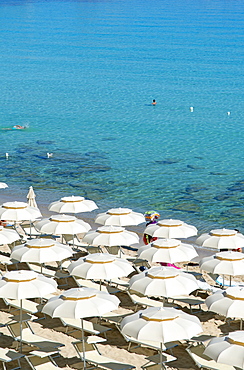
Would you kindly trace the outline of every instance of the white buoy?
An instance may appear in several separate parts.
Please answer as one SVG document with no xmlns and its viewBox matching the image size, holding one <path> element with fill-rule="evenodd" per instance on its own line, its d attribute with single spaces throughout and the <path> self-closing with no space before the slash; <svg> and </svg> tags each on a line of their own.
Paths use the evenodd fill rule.
<svg viewBox="0 0 244 370">
<path fill-rule="evenodd" d="M 5 155 L 7 160 L 9 157 L 9 153 L 6 152 Z"/>
<path fill-rule="evenodd" d="M 231 113 L 229 110 L 227 113 L 228 117 Z"/>
<path fill-rule="evenodd" d="M 191 113 L 192 112 L 194 111 L 194 107 L 190 106 L 192 107 L 189 108 Z"/>
<path fill-rule="evenodd" d="M 53 156 L 53 153 L 47 153 L 47 157 L 49 158 Z"/>
</svg>

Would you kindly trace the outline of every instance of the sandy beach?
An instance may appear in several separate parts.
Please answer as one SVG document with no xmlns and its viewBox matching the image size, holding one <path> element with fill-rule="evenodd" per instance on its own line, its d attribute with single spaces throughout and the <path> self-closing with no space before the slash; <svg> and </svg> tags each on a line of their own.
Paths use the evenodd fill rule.
<svg viewBox="0 0 244 370">
<path fill-rule="evenodd" d="M 81 339 L 81 332 L 77 330 L 66 334 L 66 330 L 59 319 L 53 319 L 47 316 L 43 319 L 43 314 L 39 313 L 35 317 L 31 322 L 31 326 L 35 333 L 50 339 L 56 340 L 64 344 L 60 351 L 60 356 L 55 359 L 57 363 L 61 368 L 68 369 L 81 369 L 83 366 L 81 360 L 78 358 L 72 342 Z M 107 333 L 106 342 L 96 344 L 102 354 L 118 361 L 122 361 L 132 365 L 139 369 L 147 362 L 147 357 L 158 353 L 153 349 L 142 347 L 132 348 L 128 352 L 128 344 L 113 323 L 102 320 L 100 323 L 110 329 Z M 196 315 L 200 319 L 203 329 L 203 334 L 217 336 L 235 330 L 239 329 L 239 322 L 234 320 L 226 321 L 225 318 L 208 311 L 206 305 L 203 304 L 200 311 L 194 307 L 191 313 L 189 306 L 183 303 L 175 302 L 173 306 L 187 313 Z M 189 345 L 189 341 L 180 341 L 178 345 L 171 352 L 177 359 L 167 364 L 167 366 L 173 369 L 195 369 L 196 366 L 186 351 L 186 347 Z M 131 300 L 122 287 L 116 295 L 120 300 L 119 310 L 114 311 L 123 314 L 130 313 L 136 309 L 135 305 Z M 16 348 L 16 344 L 13 340 L 6 326 L 1 328 L 1 347 Z M 0 300 L 0 320 L 1 324 L 5 324 L 11 321 L 13 312 L 10 312 L 3 300 Z M 193 260 L 197 262 L 205 256 L 213 254 L 215 251 L 210 249 L 196 248 L 199 256 Z M 145 225 L 141 225 L 134 227 L 128 227 L 129 230 L 137 232 L 140 237 L 140 245 L 144 244 L 141 239 Z M 94 216 L 92 213 L 89 217 L 80 217 L 90 223 L 93 229 L 99 227 L 94 222 Z M 44 217 L 51 215 L 47 209 L 47 205 L 43 204 L 39 206 Z M 0 248 L 2 255 L 10 256 L 10 248 L 6 245 Z M 77 286 L 72 278 L 68 278 L 68 284 L 65 288 L 65 290 Z M 30 353 L 34 348 L 24 344 L 22 353 L 26 354 Z M 188 267 L 189 271 L 200 272 L 199 266 L 197 264 Z M 201 291 L 198 296 L 204 300 L 210 293 Z M 22 369 L 28 369 L 28 365 L 24 359 L 21 359 Z M 124 251 L 132 256 L 136 256 L 136 251 L 132 249 Z M 202 273 L 209 284 L 214 284 L 208 276 L 209 275 Z M 18 269 L 26 269 L 29 267 L 22 263 L 18 265 Z M 74 257 L 77 258 L 86 254 L 83 250 Z M 60 285 L 56 295 L 60 294 L 64 290 Z M 5 273 L 5 266 L 1 264 L 1 272 Z M 9 271 L 15 269 L 15 265 L 8 267 Z M 177 265 L 184 269 L 186 266 L 182 263 Z M 98 318 L 92 318 L 90 321 L 97 322 Z M 190 238 L 190 243 L 194 244 L 194 238 Z M 241 277 L 234 280 L 244 281 Z M 49 264 L 54 268 L 55 264 Z M 137 310 L 144 308 L 138 307 Z M 43 320 L 39 320 L 41 316 Z"/>
</svg>

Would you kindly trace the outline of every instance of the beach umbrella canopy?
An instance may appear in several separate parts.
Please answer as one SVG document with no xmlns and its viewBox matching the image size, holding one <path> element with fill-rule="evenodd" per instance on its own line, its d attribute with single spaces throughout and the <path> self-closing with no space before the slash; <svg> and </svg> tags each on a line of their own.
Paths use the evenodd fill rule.
<svg viewBox="0 0 244 370">
<path fill-rule="evenodd" d="M 95 202 L 91 200 L 88 200 L 83 197 L 79 196 L 67 196 L 69 197 L 64 197 L 57 201 L 51 203 L 48 208 L 50 212 L 67 213 L 73 213 L 90 212 L 98 208 Z"/>
<path fill-rule="evenodd" d="M 96 223 L 104 225 L 125 226 L 137 225 L 146 221 L 143 214 L 135 212 L 128 208 L 112 208 L 114 209 L 109 209 L 107 212 L 98 214 L 95 220 Z"/>
<path fill-rule="evenodd" d="M 212 256 L 204 257 L 199 263 L 200 269 L 209 272 L 216 274 L 229 275 L 231 276 L 244 275 L 244 254 L 239 252 L 227 251 L 225 252 L 219 252 Z"/>
<path fill-rule="evenodd" d="M 0 245 L 6 244 L 10 244 L 20 239 L 20 237 L 18 233 L 14 230 L 8 229 L 6 229 L 2 226 L 0 226 Z"/>
<path fill-rule="evenodd" d="M 180 310 L 172 308 L 160 307 L 152 307 L 144 310 L 141 310 L 134 314 L 128 316 L 123 319 L 121 323 L 121 329 L 124 334 L 129 336 L 138 340 L 150 340 L 161 344 L 161 348 L 160 355 L 162 356 L 163 343 L 166 343 L 172 341 L 189 339 L 203 330 L 199 319 L 195 316 L 187 314 Z M 161 365 L 163 369 L 162 357 L 160 361 Z"/>
<path fill-rule="evenodd" d="M 77 217 L 62 214 L 58 214 L 58 215 L 51 216 L 50 218 L 45 218 L 35 224 L 36 229 L 43 233 L 51 234 L 56 235 L 70 234 L 73 235 L 80 233 L 85 233 L 91 229 L 90 225 L 82 220 L 75 218 Z"/>
<path fill-rule="evenodd" d="M 181 295 L 187 295 L 199 288 L 197 281 L 193 275 L 179 271 L 172 267 L 164 267 L 153 267 L 139 274 L 135 275 L 130 279 L 129 284 L 131 290 L 135 291 L 147 296 L 170 297 L 175 297 Z"/>
<path fill-rule="evenodd" d="M 175 238 L 186 238 L 197 235 L 197 228 L 184 222 L 179 220 L 171 219 L 165 219 L 157 222 L 156 224 L 148 225 L 145 230 L 144 233 L 149 235 L 155 238 L 170 238 L 168 239 Z"/>
<path fill-rule="evenodd" d="M 244 288 L 236 287 L 230 287 L 223 291 L 218 291 L 206 298 L 205 303 L 209 310 L 217 313 L 224 316 L 234 318 L 241 318 L 241 325 L 244 318 Z"/>
<path fill-rule="evenodd" d="M 218 249 L 231 249 L 229 250 L 243 248 L 244 246 L 244 236 L 240 233 L 235 230 L 228 229 L 222 228 L 224 229 L 215 229 L 210 231 L 210 233 L 205 233 L 196 239 L 196 244 L 200 245 L 200 246 Z"/>
<path fill-rule="evenodd" d="M 231 332 L 227 335 L 222 337 L 217 337 L 210 340 L 205 349 L 204 354 L 219 363 L 234 366 L 239 368 L 244 369 L 244 331 L 240 330 L 240 331 Z"/>
<path fill-rule="evenodd" d="M 6 183 L 2 182 L 0 182 L 0 188 L 3 189 L 8 187 L 8 185 Z"/>
<path fill-rule="evenodd" d="M 7 272 L 0 278 L 0 297 L 5 298 L 21 300 L 20 301 L 22 307 L 22 299 L 29 298 L 33 298 L 44 297 L 44 296 L 54 292 L 57 290 L 57 283 L 52 279 L 28 270 L 20 270 Z M 22 308 L 20 311 L 20 333 L 22 333 Z M 20 345 L 22 350 L 22 337 L 20 334 Z"/>
<path fill-rule="evenodd" d="M 59 296 L 49 299 L 43 308 L 42 312 L 52 317 L 65 318 L 81 319 L 82 337 L 83 348 L 84 368 L 86 368 L 85 355 L 84 337 L 83 322 L 83 318 L 87 317 L 91 317 L 100 316 L 104 314 L 113 310 L 117 309 L 120 302 L 116 296 L 112 296 L 108 293 L 95 290 L 97 289 L 87 288 L 75 288 L 69 289 L 65 291 Z"/>
<path fill-rule="evenodd" d="M 174 263 L 178 262 L 189 261 L 198 256 L 198 254 L 193 246 L 189 244 L 183 243 L 181 241 L 174 239 L 158 239 L 154 241 L 144 246 L 143 246 L 138 249 L 138 255 L 140 258 L 148 260 L 150 262 L 159 262 Z"/>
<path fill-rule="evenodd" d="M 22 262 L 30 262 L 44 264 L 42 263 L 57 261 L 61 261 L 72 256 L 73 254 L 72 248 L 66 245 L 57 242 L 51 239 L 41 238 L 37 238 L 39 239 L 34 239 L 30 240 L 24 244 L 15 246 L 13 249 L 10 257 L 15 260 Z"/>
<path fill-rule="evenodd" d="M 29 189 L 29 191 L 27 195 L 28 203 L 29 206 L 37 208 L 37 204 L 35 198 L 36 196 L 34 190 L 32 186 L 30 186 Z"/>
<path fill-rule="evenodd" d="M 13 221 L 17 222 L 22 221 L 33 221 L 42 216 L 41 213 L 38 208 L 32 207 L 27 204 L 27 203 L 15 201 L 16 202 L 9 202 L 3 203 L 0 207 L 0 219 L 3 220 Z"/>
<path fill-rule="evenodd" d="M 128 261 L 114 256 L 109 254 L 98 253 L 94 253 L 80 258 L 76 261 L 72 262 L 68 267 L 69 274 L 76 276 L 86 279 L 90 279 L 109 280 L 118 277 L 123 277 L 127 276 L 134 271 L 133 267 Z"/>
<path fill-rule="evenodd" d="M 82 240 L 90 245 L 97 246 L 103 245 L 106 246 L 129 246 L 133 244 L 139 243 L 139 238 L 136 233 L 125 230 L 125 228 L 116 226 L 101 226 L 103 227 L 98 227 L 96 231 L 92 230 L 87 233 Z"/>
</svg>

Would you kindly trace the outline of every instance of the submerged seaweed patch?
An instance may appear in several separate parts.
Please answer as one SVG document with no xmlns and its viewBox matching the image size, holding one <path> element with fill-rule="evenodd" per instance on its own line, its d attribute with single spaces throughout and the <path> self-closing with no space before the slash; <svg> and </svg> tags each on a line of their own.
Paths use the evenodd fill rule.
<svg viewBox="0 0 244 370">
<path fill-rule="evenodd" d="M 169 165 L 169 164 L 173 164 L 177 163 L 181 161 L 181 159 L 167 158 L 168 159 L 160 160 L 155 160 L 154 162 L 158 164 Z"/>
</svg>

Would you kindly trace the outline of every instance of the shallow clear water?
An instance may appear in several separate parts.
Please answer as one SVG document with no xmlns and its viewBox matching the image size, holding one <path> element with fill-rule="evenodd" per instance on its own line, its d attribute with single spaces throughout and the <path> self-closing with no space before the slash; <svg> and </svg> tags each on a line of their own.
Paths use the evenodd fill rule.
<svg viewBox="0 0 244 370">
<path fill-rule="evenodd" d="M 187 1 L 145 0 L 77 1 L 5 1 L 0 1 L 0 73 L 1 91 L 0 128 L 9 128 L 16 124 L 29 125 L 27 130 L 0 130 L 1 145 L 0 149 L 1 181 L 6 181 L 10 187 L 0 193 L 4 196 L 15 196 L 15 200 L 26 195 L 29 186 L 33 185 L 39 201 L 47 204 L 61 196 L 82 195 L 96 201 L 102 210 L 118 205 L 140 211 L 155 209 L 164 217 L 179 218 L 205 230 L 216 226 L 234 228 L 244 228 L 243 214 L 244 183 L 243 162 L 244 48 L 244 5 L 242 1 L 203 0 Z M 46 152 L 54 152 L 53 157 L 47 160 Z M 158 100 L 155 107 L 151 105 L 152 98 Z M 9 160 L 5 160 L 5 152 L 9 152 Z"/>
</svg>

